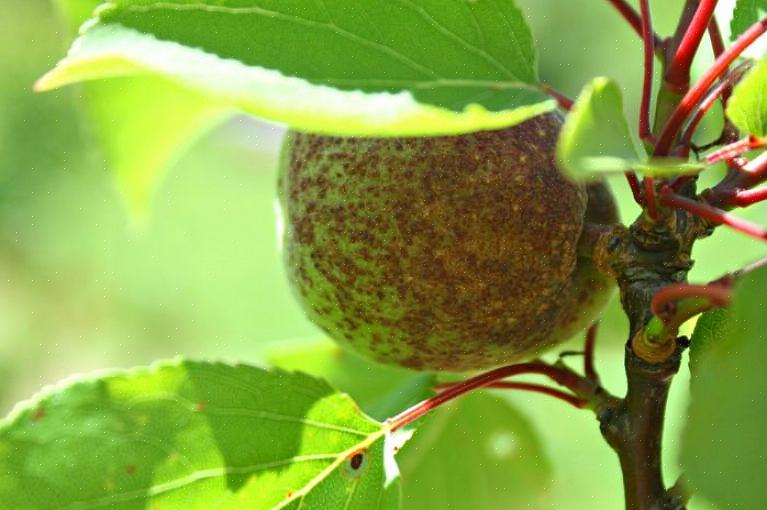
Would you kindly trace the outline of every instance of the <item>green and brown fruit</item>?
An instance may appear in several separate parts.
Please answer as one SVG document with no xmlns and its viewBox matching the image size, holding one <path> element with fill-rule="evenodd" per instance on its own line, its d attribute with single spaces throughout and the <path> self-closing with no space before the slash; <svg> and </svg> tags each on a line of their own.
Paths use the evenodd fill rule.
<svg viewBox="0 0 767 510">
<path fill-rule="evenodd" d="M 481 369 L 526 359 L 572 336 L 594 319 L 608 299 L 612 289 L 610 279 L 596 270 L 589 257 L 579 250 L 579 241 L 586 222 L 609 224 L 617 221 L 613 197 L 604 185 L 580 186 L 565 179 L 556 168 L 553 155 L 562 120 L 558 114 L 547 114 L 507 129 L 463 135 L 426 138 L 343 138 L 289 132 L 283 151 L 279 186 L 285 224 L 284 249 L 289 278 L 309 318 L 336 340 L 377 361 L 425 370 L 458 371 Z"/>
</svg>

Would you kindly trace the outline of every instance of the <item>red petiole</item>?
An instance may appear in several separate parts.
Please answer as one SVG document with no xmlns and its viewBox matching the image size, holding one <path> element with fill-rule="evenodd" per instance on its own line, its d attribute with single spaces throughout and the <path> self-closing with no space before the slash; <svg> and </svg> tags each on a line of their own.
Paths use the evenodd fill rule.
<svg viewBox="0 0 767 510">
<path fill-rule="evenodd" d="M 588 402 L 573 395 L 563 391 L 543 385 L 532 383 L 503 381 L 499 381 L 483 387 L 489 389 L 514 390 L 519 390 L 548 395 L 563 401 L 577 408 L 581 409 L 587 406 Z M 452 383 L 445 383 L 437 386 L 437 389 L 445 389 L 451 387 Z"/>
<path fill-rule="evenodd" d="M 712 165 L 722 161 L 726 161 L 731 160 L 750 150 L 761 148 L 767 146 L 767 138 L 763 138 L 751 136 L 746 138 L 725 146 L 707 155 L 703 160 L 706 165 Z"/>
<path fill-rule="evenodd" d="M 752 26 L 745 32 L 728 48 L 720 55 L 709 69 L 685 95 L 667 120 L 661 132 L 654 155 L 659 156 L 665 156 L 669 154 L 683 124 L 697 104 L 701 101 L 713 83 L 724 75 L 731 64 L 758 38 L 767 30 L 767 18 L 763 18 Z"/>
<path fill-rule="evenodd" d="M 672 89 L 683 91 L 688 87 L 691 66 L 703 38 L 709 29 L 718 0 L 700 0 L 694 15 L 676 50 L 674 56 L 669 65 L 666 77 L 666 82 Z"/>
<path fill-rule="evenodd" d="M 642 140 L 646 142 L 652 139 L 652 134 L 650 124 L 650 113 L 654 71 L 654 49 L 652 20 L 649 3 L 649 0 L 640 0 L 640 9 L 641 15 L 644 56 L 643 88 L 640 108 L 639 123 L 639 135 Z"/>
<path fill-rule="evenodd" d="M 703 118 L 717 100 L 721 98 L 724 104 L 726 102 L 725 93 L 729 93 L 733 84 L 743 76 L 743 75 L 751 66 L 751 62 L 745 62 L 740 65 L 731 71 L 722 79 L 718 85 L 713 88 L 703 100 L 697 109 L 693 118 L 689 123 L 684 132 L 681 139 L 681 144 L 685 147 L 689 147 L 693 136 Z"/>
<path fill-rule="evenodd" d="M 684 197 L 676 194 L 667 186 L 661 190 L 661 203 L 666 206 L 678 208 L 696 215 L 712 223 L 720 225 L 727 225 L 745 234 L 758 239 L 767 240 L 767 231 L 757 225 L 737 217 L 709 204 Z"/>
<path fill-rule="evenodd" d="M 699 298 L 704 300 L 716 307 L 721 307 L 726 306 L 730 303 L 731 293 L 729 287 L 721 284 L 697 285 L 682 283 L 667 286 L 659 290 L 654 296 L 651 303 L 651 310 L 653 314 L 666 321 L 673 312 L 673 304 L 677 301 L 690 298 Z"/>
<path fill-rule="evenodd" d="M 482 388 L 488 387 L 504 379 L 515 375 L 526 374 L 537 374 L 542 375 L 580 395 L 589 389 L 586 387 L 586 381 L 576 374 L 564 368 L 548 365 L 541 362 L 529 362 L 498 368 L 450 386 L 436 395 L 419 403 L 395 417 L 391 418 L 388 422 L 391 432 L 405 426 L 423 416 L 432 410 L 469 392 Z"/>
<path fill-rule="evenodd" d="M 767 187 L 759 188 L 760 189 L 738 191 L 735 195 L 732 201 L 732 204 L 740 207 L 745 207 L 767 200 Z"/>
</svg>

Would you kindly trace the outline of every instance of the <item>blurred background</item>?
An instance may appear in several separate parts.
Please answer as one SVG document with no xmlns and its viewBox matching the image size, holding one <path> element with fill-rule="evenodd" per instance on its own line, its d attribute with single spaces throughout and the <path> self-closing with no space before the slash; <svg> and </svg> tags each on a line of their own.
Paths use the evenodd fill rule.
<svg viewBox="0 0 767 510">
<path fill-rule="evenodd" d="M 68 375 L 111 367 L 128 367 L 178 355 L 265 365 L 280 351 L 323 345 L 320 332 L 305 320 L 291 296 L 282 271 L 275 226 L 275 170 L 283 129 L 240 116 L 205 134 L 176 160 L 153 195 L 148 217 L 141 223 L 132 218 L 93 137 L 77 86 L 41 95 L 32 93 L 33 83 L 63 55 L 73 36 L 59 13 L 47 0 L 0 0 L 5 13 L 0 19 L 0 347 L 0 415 L 5 415 L 17 401 Z M 573 97 L 595 75 L 617 78 L 625 90 L 627 113 L 634 119 L 641 85 L 641 48 L 639 40 L 603 0 L 517 0 L 529 15 L 539 47 L 541 75 L 547 82 Z M 618 463 L 600 437 L 592 415 L 568 409 L 543 397 L 516 394 L 503 397 L 512 401 L 553 469 L 552 482 L 544 494 L 526 500 L 520 508 L 615 509 L 622 500 Z M 765 245 L 723 229 L 698 246 L 692 280 L 704 282 L 766 254 Z M 622 352 L 626 323 L 616 302 L 605 313 L 599 339 L 598 362 L 608 388 L 622 393 Z M 686 405 L 686 367 L 675 387 L 669 414 L 667 466 L 670 480 L 676 475 L 675 450 Z M 659 33 L 668 34 L 675 22 L 682 0 L 653 1 Z M 627 222 L 637 214 L 623 180 L 612 183 Z M 714 112 L 700 141 L 715 139 L 720 113 Z M 767 208 L 760 206 L 743 215 L 767 225 Z M 693 508 L 707 508 L 703 502 L 695 501 Z"/>
</svg>

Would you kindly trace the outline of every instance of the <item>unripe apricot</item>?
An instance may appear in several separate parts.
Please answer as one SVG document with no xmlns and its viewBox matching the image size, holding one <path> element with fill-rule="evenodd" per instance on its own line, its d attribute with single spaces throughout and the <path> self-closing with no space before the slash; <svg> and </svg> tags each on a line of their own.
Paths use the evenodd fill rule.
<svg viewBox="0 0 767 510">
<path fill-rule="evenodd" d="M 284 252 L 289 278 L 308 317 L 336 340 L 377 361 L 419 369 L 461 371 L 486 368 L 526 359 L 564 340 L 591 322 L 610 296 L 611 280 L 597 271 L 587 256 L 579 256 L 578 244 L 585 222 L 615 223 L 615 208 L 609 191 L 600 184 L 587 189 L 564 178 L 556 168 L 553 155 L 562 118 L 548 113 L 508 129 L 455 136 L 420 138 L 344 138 L 289 132 L 284 146 L 279 187 L 285 222 Z"/>
</svg>

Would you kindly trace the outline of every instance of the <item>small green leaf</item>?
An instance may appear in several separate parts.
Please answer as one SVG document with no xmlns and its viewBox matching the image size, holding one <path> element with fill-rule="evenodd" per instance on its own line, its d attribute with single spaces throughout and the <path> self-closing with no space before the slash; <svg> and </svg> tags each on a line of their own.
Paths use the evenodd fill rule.
<svg viewBox="0 0 767 510">
<path fill-rule="evenodd" d="M 145 76 L 131 76 L 100 82 L 84 83 L 82 98 L 91 121 L 90 126 L 100 145 L 108 166 L 113 172 L 117 186 L 123 196 L 132 219 L 141 224 L 149 214 L 152 194 L 173 160 L 194 138 L 224 116 L 226 109 L 212 102 L 205 96 L 161 77 Z M 67 19 L 71 29 L 75 30 L 87 20 L 101 2 L 97 0 L 57 0 L 56 4 Z"/>
<path fill-rule="evenodd" d="M 692 398 L 682 452 L 682 462 L 685 468 L 685 475 L 695 493 L 699 493 L 723 508 L 749 510 L 762 507 L 767 497 L 767 486 L 764 482 L 764 474 L 767 470 L 767 444 L 764 440 L 764 432 L 767 421 L 767 371 L 764 364 L 767 359 L 767 303 L 764 298 L 767 287 L 767 267 L 747 275 L 736 287 L 730 319 L 724 324 L 712 323 L 710 318 L 702 325 L 695 341 L 703 339 L 703 352 L 696 353 L 695 371 L 692 383 Z"/>
<path fill-rule="evenodd" d="M 338 0 L 331 2 L 308 0 L 265 4 L 253 1 L 227 0 L 179 1 L 116 0 L 105 4 L 95 19 L 88 23 L 67 57 L 37 84 L 41 91 L 78 81 L 140 73 L 158 74 L 251 113 L 301 129 L 326 133 L 384 135 L 448 134 L 506 127 L 555 108 L 555 102 L 539 90 L 535 49 L 523 15 L 511 0 L 468 2 L 436 0 Z"/>
<path fill-rule="evenodd" d="M 394 437 L 380 424 L 363 415 L 351 399 L 320 380 L 301 374 L 219 364 L 178 361 L 142 369 L 104 374 L 51 388 L 31 401 L 23 404 L 0 424 L 0 501 L 13 510 L 158 508 L 186 510 L 254 508 L 285 509 L 396 509 L 398 504 L 397 471 L 392 457 Z"/>
<path fill-rule="evenodd" d="M 705 167 L 701 164 L 674 158 L 648 158 L 644 151 L 640 150 L 630 130 L 623 111 L 622 93 L 617 83 L 607 78 L 597 78 L 584 88 L 567 117 L 558 141 L 557 154 L 559 164 L 573 180 L 582 181 L 601 179 L 607 175 L 635 170 L 652 177 L 664 177 L 698 172 Z"/>
<path fill-rule="evenodd" d="M 734 89 L 733 94 L 728 103 L 726 113 L 728 118 L 744 133 L 757 136 L 767 136 L 767 61 L 761 61 L 757 66 L 748 72 L 738 85 Z"/>
<path fill-rule="evenodd" d="M 633 140 L 623 110 L 622 92 L 616 82 L 607 78 L 597 78 L 584 88 L 567 117 L 560 136 L 557 151 L 559 163 L 575 180 L 583 180 L 601 178 L 606 173 L 624 172 L 631 169 L 643 160 L 639 153 Z"/>
<path fill-rule="evenodd" d="M 762 17 L 767 11 L 767 0 L 737 0 L 734 10 L 730 26 L 731 30 L 731 40 L 734 40 Z"/>
</svg>

